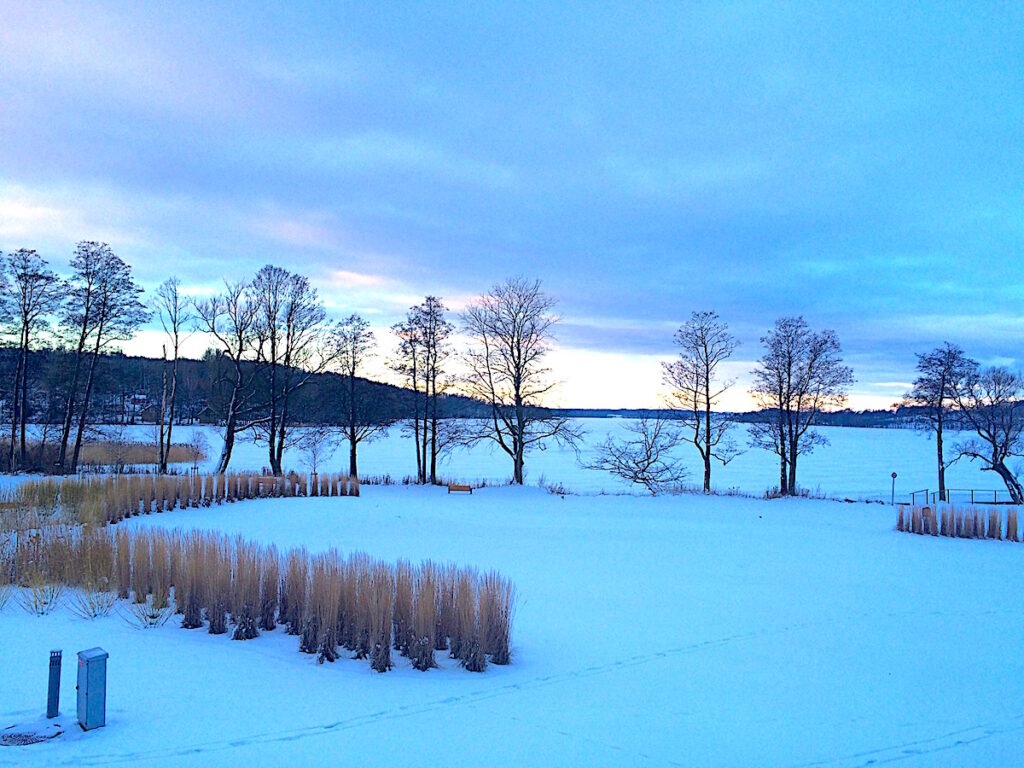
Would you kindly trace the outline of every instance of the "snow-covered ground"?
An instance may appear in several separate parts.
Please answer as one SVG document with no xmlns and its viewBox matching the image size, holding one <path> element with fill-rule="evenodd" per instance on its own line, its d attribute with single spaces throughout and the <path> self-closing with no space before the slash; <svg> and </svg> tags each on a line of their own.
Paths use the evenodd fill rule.
<svg viewBox="0 0 1024 768">
<path fill-rule="evenodd" d="M 898 472 L 896 487 L 897 499 L 912 491 L 936 487 L 935 444 L 927 435 L 903 429 L 820 428 L 830 443 L 799 459 L 799 482 L 805 489 L 833 497 L 890 499 L 892 471 Z M 574 451 L 556 446 L 529 454 L 526 461 L 527 483 L 561 484 L 577 492 L 621 492 L 630 486 L 603 472 L 583 468 L 594 459 L 596 449 L 608 433 L 622 437 L 629 421 L 621 419 L 579 419 L 586 437 L 578 458 Z M 740 424 L 735 430 L 737 444 L 746 450 L 727 466 L 714 465 L 713 482 L 720 490 L 733 489 L 759 495 L 778 483 L 778 460 L 767 451 L 747 446 L 746 428 Z M 396 480 L 415 474 L 415 449 L 397 427 L 382 438 L 359 447 L 359 467 L 361 475 L 389 475 Z M 457 450 L 440 464 L 442 474 L 450 478 L 504 483 L 511 477 L 511 461 L 493 444 L 481 444 L 470 449 Z M 950 488 L 1005 489 L 998 478 L 965 461 L 954 465 L 947 473 Z M 257 469 L 268 465 L 266 446 L 244 439 L 235 446 L 231 467 L 238 469 Z M 208 458 L 202 468 L 213 469 L 223 440 L 216 428 L 175 427 L 174 441 L 190 440 L 195 428 L 202 432 L 209 443 Z M 703 475 L 695 448 L 683 445 L 677 452 L 691 470 L 691 482 L 698 483 Z M 347 446 L 342 444 L 321 465 L 335 471 L 348 468 Z M 299 470 L 308 468 L 300 450 L 286 451 L 285 466 Z M 137 440 L 151 440 L 153 427 L 127 427 L 127 436 Z M 947 450 L 952 450 L 956 435 L 947 435 Z"/>
<path fill-rule="evenodd" d="M 31 720 L 45 708 L 47 649 L 64 647 L 63 713 L 73 719 L 74 651 L 99 644 L 110 652 L 107 728 L 84 734 L 73 728 L 52 743 L 0 750 L 0 764 L 315 765 L 338 760 L 361 765 L 545 765 L 856 766 L 893 761 L 932 766 L 1018 764 L 1024 717 L 1024 664 L 1018 651 L 1024 628 L 1024 611 L 1017 598 L 1024 587 L 1024 544 L 919 537 L 895 532 L 888 506 L 804 500 L 773 501 L 720 497 L 557 496 L 535 488 L 494 488 L 452 497 L 437 488 L 369 487 L 361 499 L 268 500 L 150 516 L 133 524 L 212 528 L 286 546 L 358 548 L 384 558 L 431 558 L 498 568 L 513 579 L 521 596 L 513 634 L 515 664 L 474 675 L 452 666 L 420 674 L 401 662 L 393 672 L 377 675 L 361 660 L 320 666 L 279 631 L 245 643 L 169 626 L 139 631 L 117 616 L 86 622 L 63 609 L 48 617 L 30 617 L 11 603 L 0 614 L 4 671 L 0 691 L 0 718 L 8 722 Z"/>
<path fill-rule="evenodd" d="M 365 486 L 362 497 L 255 501 L 144 517 L 131 525 L 214 529 L 281 546 L 362 550 L 381 558 L 431 559 L 498 569 L 513 580 L 519 593 L 512 665 L 469 674 L 443 658 L 441 669 L 417 673 L 402 659 L 391 673 L 376 675 L 363 660 L 320 666 L 280 630 L 245 643 L 178 628 L 176 618 L 160 629 L 138 630 L 118 615 L 87 622 L 64 608 L 47 617 L 29 616 L 11 600 L 0 613 L 0 724 L 42 722 L 50 647 L 65 649 L 62 708 L 66 723 L 74 721 L 75 651 L 99 645 L 110 652 L 107 728 L 85 734 L 73 726 L 51 743 L 0 749 L 0 765 L 318 765 L 337 760 L 371 766 L 541 765 L 858 766 L 889 762 L 925 766 L 1018 764 L 1024 720 L 1024 662 L 1018 650 L 1024 635 L 1022 544 L 923 537 L 894 532 L 893 508 L 879 504 L 735 497 L 594 495 L 624 488 L 603 474 L 580 469 L 572 452 L 550 450 L 530 457 L 530 475 L 585 492 L 561 497 L 535 487 L 490 487 L 465 496 L 434 488 Z M 887 497 L 890 471 L 899 471 L 898 492 L 931 485 L 934 443 L 910 431 L 827 429 L 831 442 L 800 467 L 804 484 L 835 496 Z M 752 450 L 718 473 L 718 484 L 760 494 L 775 479 L 773 457 Z M 411 446 L 395 434 L 360 450 L 361 470 L 371 474 L 407 475 L 414 461 Z M 508 462 L 499 453 L 480 448 L 454 455 L 444 473 L 460 478 L 506 479 Z M 263 464 L 263 446 L 240 445 L 233 466 L 255 469 Z M 993 486 L 985 475 L 968 466 L 955 468 L 950 485 Z M 611 420 L 586 422 L 591 446 L 622 423 Z"/>
</svg>

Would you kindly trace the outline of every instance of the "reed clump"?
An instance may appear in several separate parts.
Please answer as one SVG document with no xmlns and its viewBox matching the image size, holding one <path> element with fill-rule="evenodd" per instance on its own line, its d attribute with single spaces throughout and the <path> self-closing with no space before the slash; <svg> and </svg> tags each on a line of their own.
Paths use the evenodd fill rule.
<svg viewBox="0 0 1024 768">
<path fill-rule="evenodd" d="M 897 512 L 896 530 L 916 534 L 972 539 L 991 539 L 1017 542 L 1021 540 L 1019 528 L 1019 510 L 1015 507 L 990 506 L 986 508 L 947 505 L 938 510 L 928 506 L 920 507 L 909 505 L 900 505 Z"/>
<path fill-rule="evenodd" d="M 344 557 L 336 549 L 312 556 L 304 547 L 284 551 L 209 532 L 101 526 L 78 526 L 51 521 L 40 528 L 0 529 L 0 606 L 10 595 L 27 611 L 44 615 L 64 602 L 79 615 L 90 618 L 109 614 L 120 600 L 124 618 L 139 627 L 159 627 L 178 611 L 182 628 L 195 629 L 206 625 L 211 635 L 232 632 L 235 639 L 252 639 L 282 623 L 299 639 L 300 650 L 315 655 L 320 662 L 335 661 L 343 647 L 381 673 L 395 665 L 395 651 L 409 658 L 412 668 L 425 671 L 437 667 L 436 650 L 443 647 L 469 671 L 483 671 L 489 663 L 506 664 L 511 659 L 510 636 L 515 592 L 510 582 L 498 573 L 425 562 L 416 567 L 405 560 L 391 565 L 357 552 Z M 44 498 L 38 514 L 49 515 Z M 191 493 L 193 486 L 183 482 L 181 488 Z"/>
</svg>

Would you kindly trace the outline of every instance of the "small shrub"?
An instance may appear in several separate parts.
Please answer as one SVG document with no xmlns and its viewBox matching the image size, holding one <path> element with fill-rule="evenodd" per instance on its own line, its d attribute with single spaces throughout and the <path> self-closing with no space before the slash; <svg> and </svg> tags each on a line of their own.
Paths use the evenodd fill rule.
<svg viewBox="0 0 1024 768">
<path fill-rule="evenodd" d="M 160 607 L 155 604 L 150 596 L 144 603 L 131 603 L 126 611 L 122 613 L 123 618 L 137 628 L 144 629 L 156 628 L 166 623 L 173 614 L 168 606 Z"/>
<path fill-rule="evenodd" d="M 68 607 L 77 615 L 85 619 L 92 619 L 110 615 L 117 601 L 117 593 L 88 588 L 81 588 L 73 592 L 67 602 Z"/>
<path fill-rule="evenodd" d="M 64 592 L 64 586 L 60 584 L 45 583 L 41 578 L 36 578 L 29 584 L 19 589 L 15 600 L 26 612 L 36 615 L 46 615 L 53 611 L 60 603 Z"/>
</svg>

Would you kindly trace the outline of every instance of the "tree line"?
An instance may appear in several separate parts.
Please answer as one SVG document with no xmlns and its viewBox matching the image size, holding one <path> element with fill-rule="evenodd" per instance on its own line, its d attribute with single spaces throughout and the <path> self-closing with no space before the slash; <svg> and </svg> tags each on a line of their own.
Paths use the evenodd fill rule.
<svg viewBox="0 0 1024 768">
<path fill-rule="evenodd" d="M 335 321 L 328 317 L 322 298 L 306 276 L 269 264 L 248 279 L 225 282 L 221 290 L 203 298 L 185 295 L 179 278 L 171 277 L 145 298 L 129 266 L 104 243 L 85 241 L 78 243 L 67 275 L 58 275 L 34 249 L 20 249 L 0 256 L 0 319 L 6 342 L 0 350 L 0 413 L 10 426 L 2 464 L 7 471 L 31 470 L 61 473 L 78 472 L 82 444 L 98 424 L 148 422 L 155 424 L 159 472 L 167 472 L 175 424 L 201 422 L 219 425 L 225 438 L 214 471 L 227 471 L 238 436 L 245 435 L 265 445 L 270 472 L 281 475 L 285 450 L 302 449 L 316 461 L 335 441 L 348 444 L 349 474 L 358 477 L 358 447 L 399 423 L 414 439 L 418 482 L 437 483 L 439 459 L 455 446 L 493 440 L 510 458 L 514 481 L 522 484 L 526 454 L 550 439 L 573 445 L 579 435 L 568 418 L 543 407 L 540 400 L 554 386 L 544 360 L 550 346 L 553 302 L 537 282 L 517 277 L 497 283 L 454 320 L 440 297 L 428 296 L 393 327 L 399 346 L 386 362 L 406 386 L 399 388 L 367 379 L 367 364 L 377 353 L 377 342 L 367 320 L 356 313 Z M 164 334 L 160 359 L 130 358 L 116 351 L 117 342 L 128 340 L 155 317 Z M 210 341 L 202 360 L 183 359 L 181 347 L 197 331 Z M 468 349 L 455 351 L 452 341 L 457 327 L 470 340 Z M 456 356 L 464 362 L 470 373 L 458 377 L 461 393 L 454 393 Z"/>
<path fill-rule="evenodd" d="M 582 435 L 568 413 L 541 405 L 556 383 L 546 362 L 556 322 L 555 301 L 535 279 L 511 278 L 495 284 L 454 317 L 439 296 L 427 296 L 391 328 L 399 344 L 386 362 L 404 386 L 394 387 L 367 379 L 367 364 L 379 352 L 369 322 L 357 313 L 332 321 L 309 278 L 271 264 L 205 298 L 186 296 L 177 277 L 171 277 L 146 299 L 129 266 L 104 243 L 84 241 L 77 245 L 66 276 L 57 275 L 35 250 L 21 249 L 1 256 L 0 319 L 7 342 L 0 351 L 0 412 L 7 425 L 1 461 L 8 471 L 76 472 L 83 442 L 97 424 L 145 419 L 156 425 L 160 472 L 166 472 L 175 424 L 199 421 L 219 425 L 225 436 L 215 471 L 226 472 L 238 436 L 246 435 L 265 445 L 270 472 L 282 474 L 284 451 L 294 447 L 316 457 L 337 441 L 347 443 L 350 475 L 358 476 L 358 447 L 399 423 L 413 441 L 417 482 L 437 483 L 439 460 L 454 447 L 490 441 L 509 457 L 513 482 L 523 484 L 527 454 L 552 442 L 576 448 Z M 813 330 L 802 317 L 781 317 L 761 339 L 762 354 L 753 371 L 749 394 L 758 407 L 756 418 L 724 412 L 721 400 L 736 380 L 723 374 L 739 342 L 714 311 L 695 311 L 674 335 L 678 356 L 662 365 L 666 409 L 638 419 L 625 440 L 606 440 L 593 464 L 656 491 L 679 484 L 686 473 L 672 449 L 689 444 L 701 458 L 703 491 L 711 491 L 713 465 L 725 465 L 742 451 L 732 429 L 741 418 L 749 423 L 749 444 L 772 452 L 779 461 L 779 495 L 798 494 L 798 461 L 828 440 L 813 428 L 844 405 L 853 377 L 834 330 Z M 918 378 L 900 405 L 914 424 L 936 433 L 940 498 L 946 497 L 945 469 L 965 457 L 1000 475 L 1015 502 L 1024 502 L 1022 487 L 1007 462 L 1020 453 L 1024 422 L 1024 378 L 1004 367 L 984 368 L 949 343 L 918 358 Z M 156 316 L 165 336 L 160 359 L 127 358 L 115 349 Z M 181 358 L 182 343 L 199 331 L 211 342 L 201 361 Z M 972 433 L 946 452 L 944 429 Z M 453 347 L 457 331 L 468 341 L 464 349 Z"/>
</svg>

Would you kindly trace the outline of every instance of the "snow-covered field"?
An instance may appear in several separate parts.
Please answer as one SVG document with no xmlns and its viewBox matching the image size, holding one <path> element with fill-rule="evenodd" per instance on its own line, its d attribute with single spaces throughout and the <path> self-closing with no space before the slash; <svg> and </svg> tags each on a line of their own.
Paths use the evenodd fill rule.
<svg viewBox="0 0 1024 768">
<path fill-rule="evenodd" d="M 830 443 L 799 459 L 799 483 L 808 490 L 833 497 L 890 499 L 892 471 L 897 471 L 896 491 L 898 499 L 915 490 L 936 487 L 935 444 L 927 435 L 901 429 L 820 428 Z M 579 419 L 586 438 L 578 457 L 573 451 L 555 446 L 529 454 L 526 461 L 527 484 L 561 484 L 575 492 L 621 492 L 630 486 L 603 472 L 583 468 L 594 459 L 596 448 L 609 433 L 622 437 L 629 422 L 621 419 Z M 747 446 L 746 428 L 740 425 L 735 428 L 737 444 L 746 450 L 727 466 L 714 465 L 713 482 L 720 490 L 733 489 L 759 495 L 778 483 L 778 460 L 767 451 Z M 360 475 L 389 475 L 396 480 L 415 474 L 415 450 L 397 427 L 386 436 L 359 447 Z M 467 450 L 457 450 L 441 463 L 440 472 L 448 478 L 505 483 L 512 474 L 509 458 L 492 444 L 481 444 Z M 998 478 L 965 461 L 954 465 L 946 475 L 950 488 L 1005 489 Z M 231 467 L 238 469 L 256 469 L 268 465 L 265 445 L 243 440 L 236 444 Z M 213 469 L 223 440 L 217 430 L 210 428 L 175 427 L 174 442 L 190 440 L 194 428 L 203 432 L 210 446 L 204 468 Z M 691 481 L 699 484 L 702 474 L 696 449 L 683 445 L 677 452 L 691 470 Z M 348 469 L 348 451 L 343 444 L 322 465 L 336 471 Z M 300 450 L 286 451 L 285 466 L 301 471 L 307 468 Z M 153 427 L 127 427 L 127 435 L 134 440 L 151 440 Z M 947 450 L 951 450 L 957 436 L 947 435 Z"/>
<path fill-rule="evenodd" d="M 74 651 L 98 645 L 110 652 L 107 728 L 84 734 L 74 726 L 54 742 L 0 750 L 0 765 L 318 765 L 336 762 L 380 766 L 859 766 L 892 762 L 917 766 L 998 766 L 1019 764 L 1024 718 L 1023 544 L 912 536 L 895 532 L 893 509 L 879 504 L 695 496 L 554 495 L 536 487 L 491 487 L 469 495 L 448 495 L 440 488 L 367 486 L 361 498 L 266 500 L 144 517 L 131 525 L 214 529 L 284 546 L 362 550 L 386 559 L 427 558 L 498 569 L 515 581 L 520 598 L 513 633 L 514 664 L 473 675 L 444 660 L 441 669 L 419 674 L 402 661 L 384 676 L 353 659 L 320 666 L 280 630 L 244 643 L 176 627 L 138 630 L 118 616 L 86 622 L 64 608 L 47 617 L 29 616 L 11 601 L 0 613 L 0 725 L 37 720 L 45 708 L 48 649 L 65 649 L 62 708 L 66 722 L 74 721 Z M 833 444 L 805 463 L 806 477 L 835 478 L 821 489 L 838 494 L 885 495 L 890 468 L 928 484 L 933 443 L 905 431 L 832 430 Z M 575 459 L 551 450 L 532 459 L 532 475 L 594 491 L 602 477 L 573 467 Z M 764 455 L 763 473 L 748 456 L 722 473 L 722 483 L 759 491 L 771 483 L 773 466 Z M 394 439 L 369 446 L 360 459 L 367 473 L 407 474 L 408 456 L 389 456 Z M 453 457 L 450 475 L 500 477 L 505 462 L 484 452 Z M 263 449 L 249 446 L 238 452 L 238 466 L 259 466 Z M 591 423 L 601 437 L 610 422 Z"/>
</svg>

